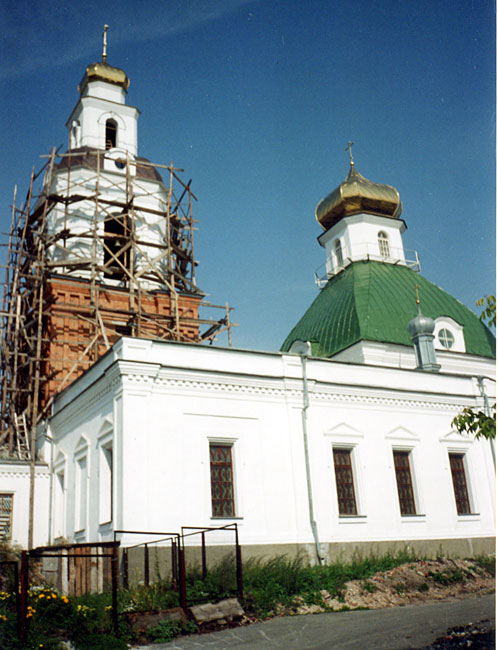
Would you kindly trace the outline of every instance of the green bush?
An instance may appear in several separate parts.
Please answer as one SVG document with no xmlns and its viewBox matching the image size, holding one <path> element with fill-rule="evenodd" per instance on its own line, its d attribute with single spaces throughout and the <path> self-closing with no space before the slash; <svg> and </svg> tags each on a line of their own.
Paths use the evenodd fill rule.
<svg viewBox="0 0 498 650">
<path fill-rule="evenodd" d="M 156 643 L 167 642 L 183 634 L 191 634 L 198 631 L 198 626 L 193 622 L 184 623 L 179 621 L 173 621 L 163 620 L 156 626 L 147 630 L 147 639 Z"/>
</svg>

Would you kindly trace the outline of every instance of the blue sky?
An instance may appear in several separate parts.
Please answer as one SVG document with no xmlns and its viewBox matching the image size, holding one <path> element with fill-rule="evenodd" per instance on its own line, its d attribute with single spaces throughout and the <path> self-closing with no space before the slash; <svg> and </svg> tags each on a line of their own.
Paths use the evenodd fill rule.
<svg viewBox="0 0 498 650">
<path fill-rule="evenodd" d="M 127 102 L 140 108 L 139 154 L 157 163 L 174 162 L 191 179 L 196 196 L 195 215 L 199 222 L 195 241 L 199 285 L 218 305 L 228 301 L 235 309 L 234 346 L 275 350 L 317 294 L 312 273 L 325 259 L 316 239 L 321 230 L 314 218 L 315 205 L 347 176 L 349 159 L 344 147 L 353 140 L 356 168 L 370 180 L 395 186 L 401 194 L 408 229 L 404 236 L 405 247 L 419 251 L 423 274 L 473 309 L 476 298 L 495 291 L 495 10 L 490 0 L 378 0 L 349 2 L 280 0 L 168 0 L 72 3 L 21 1 L 1 4 L 0 108 L 2 157 L 0 179 L 1 231 L 8 231 L 14 183 L 25 193 L 32 164 L 40 167 L 40 155 L 68 141 L 64 124 L 78 98 L 77 87 L 87 64 L 100 59 L 102 26 L 108 23 L 108 63 L 125 69 L 131 81 Z"/>
</svg>

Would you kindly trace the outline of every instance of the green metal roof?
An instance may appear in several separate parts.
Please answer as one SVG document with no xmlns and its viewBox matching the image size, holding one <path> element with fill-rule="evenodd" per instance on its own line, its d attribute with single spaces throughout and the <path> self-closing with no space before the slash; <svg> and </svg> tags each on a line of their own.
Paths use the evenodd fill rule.
<svg viewBox="0 0 498 650">
<path fill-rule="evenodd" d="M 372 261 L 359 261 L 351 264 L 341 273 L 331 278 L 306 312 L 284 341 L 281 350 L 288 351 L 295 340 L 311 341 L 313 356 L 328 358 L 362 340 L 383 342 L 411 346 L 412 344 L 407 328 L 409 321 L 416 316 L 415 285 L 419 286 L 422 313 L 435 319 L 442 316 L 450 317 L 462 326 L 467 353 L 488 358 L 495 358 L 495 337 L 473 312 L 437 286 L 407 267 Z"/>
</svg>

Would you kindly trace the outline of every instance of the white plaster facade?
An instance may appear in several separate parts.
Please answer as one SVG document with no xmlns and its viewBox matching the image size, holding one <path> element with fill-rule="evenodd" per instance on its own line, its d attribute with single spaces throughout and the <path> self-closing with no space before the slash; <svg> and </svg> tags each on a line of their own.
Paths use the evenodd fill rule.
<svg viewBox="0 0 498 650">
<path fill-rule="evenodd" d="M 30 484 L 30 466 L 29 462 L 18 460 L 0 460 L 0 497 L 12 496 L 12 511 L 10 517 L 10 542 L 26 548 L 28 540 L 28 512 Z M 33 542 L 35 546 L 46 544 L 49 537 L 50 516 L 49 511 L 51 478 L 48 463 L 42 462 L 37 462 L 35 469 L 34 533 Z M 2 511 L 2 529 L 5 522 L 3 518 L 9 516 Z"/>
<path fill-rule="evenodd" d="M 401 219 L 395 219 L 362 212 L 351 216 L 345 217 L 318 237 L 318 242 L 325 250 L 326 261 L 315 273 L 317 283 L 322 287 L 332 277 L 355 261 L 367 259 L 378 260 L 393 264 L 400 264 L 420 271 L 418 255 L 416 251 L 405 251 L 402 240 L 402 234 L 406 229 L 406 223 Z M 384 239 L 384 244 L 379 243 L 379 237 Z"/>
<path fill-rule="evenodd" d="M 239 524 L 241 544 L 265 549 L 291 543 L 313 549 L 313 538 L 310 526 L 302 425 L 303 381 L 301 358 L 297 355 L 202 347 L 195 345 L 123 338 L 96 364 L 57 398 L 47 431 L 55 442 L 55 472 L 63 476 L 63 490 L 52 494 L 53 510 L 51 540 L 60 536 L 78 541 L 109 540 L 116 529 L 177 531 L 182 525 L 213 526 L 235 521 Z M 452 431 L 451 420 L 464 406 L 483 407 L 476 377 L 356 364 L 320 359 L 308 359 L 307 372 L 310 403 L 307 419 L 313 503 L 322 555 L 328 557 L 337 543 L 416 541 L 488 540 L 494 536 L 495 522 L 493 461 L 489 443 L 467 438 Z M 212 516 L 209 443 L 231 445 L 234 479 L 235 517 L 221 520 Z M 332 448 L 351 449 L 358 516 L 339 515 Z M 393 450 L 409 451 L 417 515 L 401 517 L 393 461 Z M 463 455 L 472 514 L 457 515 L 448 452 Z M 485 381 L 490 400 L 494 399 L 492 382 Z M 230 537 L 219 534 L 218 543 L 229 542 Z M 124 536 L 123 545 L 139 541 Z M 106 449 L 113 459 L 110 473 Z M 51 453 L 46 442 L 44 455 Z"/>
<path fill-rule="evenodd" d="M 105 127 L 107 119 L 114 119 L 117 123 L 117 138 L 116 147 L 133 156 L 137 156 L 137 125 L 140 112 L 137 108 L 125 104 L 126 91 L 121 86 L 101 80 L 91 80 L 86 83 L 81 96 L 67 121 L 66 125 L 70 134 L 71 148 L 87 146 L 94 149 L 105 149 Z"/>
</svg>

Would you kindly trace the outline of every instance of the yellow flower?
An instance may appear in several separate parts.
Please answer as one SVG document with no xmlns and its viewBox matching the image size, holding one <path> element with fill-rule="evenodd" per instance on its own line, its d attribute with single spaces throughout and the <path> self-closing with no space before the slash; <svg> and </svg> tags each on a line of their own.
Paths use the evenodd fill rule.
<svg viewBox="0 0 498 650">
<path fill-rule="evenodd" d="M 42 593 L 41 592 L 38 596 L 39 599 L 41 599 L 45 597 L 46 596 Z"/>
<path fill-rule="evenodd" d="M 70 600 L 66 597 L 68 596 L 63 596 L 62 598 L 63 602 L 67 604 L 69 601 Z"/>
</svg>

